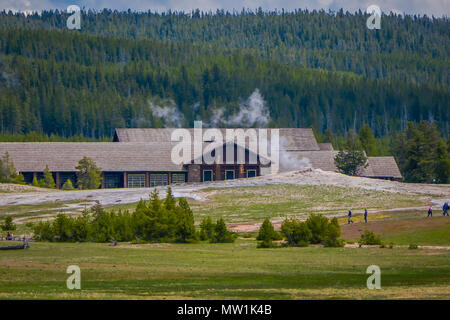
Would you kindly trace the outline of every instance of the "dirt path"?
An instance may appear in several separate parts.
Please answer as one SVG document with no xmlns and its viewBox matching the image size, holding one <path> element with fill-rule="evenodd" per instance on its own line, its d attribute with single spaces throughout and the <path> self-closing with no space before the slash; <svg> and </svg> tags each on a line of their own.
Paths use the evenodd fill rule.
<svg viewBox="0 0 450 320">
<path fill-rule="evenodd" d="M 450 246 L 418 246 L 419 249 L 438 250 L 450 250 Z M 360 247 L 359 244 L 345 244 L 345 248 L 377 248 L 380 246 L 378 245 L 363 245 Z M 393 248 L 407 248 L 410 246 L 404 245 L 394 245 Z"/>
<path fill-rule="evenodd" d="M 173 185 L 172 189 L 175 197 L 184 197 L 202 201 L 208 199 L 204 189 L 209 188 L 224 188 L 287 184 L 302 185 L 330 185 L 343 187 L 358 188 L 395 193 L 425 195 L 430 195 L 436 198 L 450 198 L 450 185 L 439 185 L 413 184 L 357 177 L 352 177 L 332 172 L 328 172 L 317 169 L 310 169 L 303 171 L 295 171 L 246 179 L 241 179 L 203 183 Z M 142 188 L 138 189 L 108 189 L 73 191 L 54 191 L 42 192 L 8 193 L 0 194 L 0 206 L 20 204 L 36 204 L 48 202 L 81 200 L 98 201 L 103 205 L 134 203 L 142 199 L 147 199 L 153 188 Z M 158 187 L 162 197 L 165 193 L 167 187 Z"/>
<path fill-rule="evenodd" d="M 231 223 L 227 224 L 229 229 L 235 232 L 246 233 L 257 232 L 261 226 L 262 222 L 258 221 L 259 222 L 253 221 L 254 222 Z M 369 215 L 377 213 L 391 213 L 409 211 L 423 211 L 425 217 L 427 206 L 419 206 L 421 207 L 398 208 L 388 209 L 372 210 L 368 210 Z M 283 219 L 271 219 L 271 222 L 274 226 L 275 230 L 280 230 L 282 222 L 285 220 Z M 327 216 L 330 217 L 336 217 L 338 218 L 347 216 L 346 212 L 341 214 Z M 442 203 L 446 201 L 450 202 L 450 199 L 442 199 L 438 200 L 434 200 L 431 202 L 437 202 Z M 356 215 L 363 214 L 364 211 L 352 210 L 353 214 Z M 298 220 L 303 221 L 307 219 L 307 217 L 298 217 Z M 374 223 L 381 222 L 381 220 L 374 221 L 369 222 Z M 342 228 L 346 228 L 345 224 Z M 354 237 L 360 237 L 358 236 L 354 235 Z M 355 224 L 359 226 L 359 223 Z"/>
</svg>

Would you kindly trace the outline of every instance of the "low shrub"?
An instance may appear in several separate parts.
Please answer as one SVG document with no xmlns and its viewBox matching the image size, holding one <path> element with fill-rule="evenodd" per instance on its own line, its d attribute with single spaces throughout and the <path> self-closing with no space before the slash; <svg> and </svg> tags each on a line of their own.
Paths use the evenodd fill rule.
<svg viewBox="0 0 450 320">
<path fill-rule="evenodd" d="M 317 214 L 311 214 L 306 221 L 306 225 L 309 230 L 310 230 L 311 234 L 309 241 L 313 244 L 323 243 L 327 234 L 328 230 L 329 223 L 329 219 L 324 216 L 320 214 L 316 215 Z"/>
<path fill-rule="evenodd" d="M 295 219 L 287 219 L 282 223 L 281 230 L 287 241 L 288 245 L 295 246 L 307 246 L 312 236 L 312 234 L 305 222 L 301 222 Z"/>
<path fill-rule="evenodd" d="M 250 233 L 245 233 L 240 236 L 243 238 L 247 238 L 245 239 L 251 238 L 254 236 Z"/>
<path fill-rule="evenodd" d="M 336 217 L 334 217 L 328 225 L 327 227 L 327 231 L 324 237 L 323 243 L 325 247 L 343 247 L 345 243 L 344 240 L 340 239 L 339 238 L 341 234 L 340 227 L 338 223 L 338 221 Z"/>
<path fill-rule="evenodd" d="M 408 249 L 415 250 L 413 249 L 418 249 L 418 245 L 416 244 L 410 244 L 408 248 Z"/>
<path fill-rule="evenodd" d="M 7 216 L 9 217 L 6 217 L 4 222 L 1 226 L 1 229 L 4 231 L 12 231 L 16 230 L 16 226 L 13 222 L 13 218 L 11 216 Z"/>
<path fill-rule="evenodd" d="M 216 223 L 214 228 L 214 232 L 212 237 L 210 240 L 211 243 L 231 243 L 235 241 L 236 237 L 237 236 L 228 230 L 224 221 L 221 217 Z"/>
<path fill-rule="evenodd" d="M 361 236 L 358 242 L 361 245 L 382 245 L 382 242 L 380 236 L 376 234 L 369 230 L 365 230 L 361 235 Z"/>
<path fill-rule="evenodd" d="M 310 244 L 316 244 L 320 243 L 327 247 L 343 247 L 345 244 L 344 240 L 340 239 L 341 231 L 337 218 L 333 218 L 331 221 L 322 215 L 311 214 L 305 222 L 301 222 L 295 219 L 287 219 L 282 223 L 281 230 L 282 233 L 286 239 L 289 246 L 298 246 L 302 247 L 307 246 Z"/>
</svg>

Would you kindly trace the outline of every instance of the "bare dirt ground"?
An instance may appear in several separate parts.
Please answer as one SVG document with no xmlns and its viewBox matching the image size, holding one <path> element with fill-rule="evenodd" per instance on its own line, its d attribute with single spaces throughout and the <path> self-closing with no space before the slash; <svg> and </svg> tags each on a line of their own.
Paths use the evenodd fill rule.
<svg viewBox="0 0 450 320">
<path fill-rule="evenodd" d="M 223 188 L 289 184 L 298 185 L 328 185 L 363 189 L 406 194 L 429 195 L 438 200 L 437 205 L 442 202 L 441 198 L 450 198 L 450 185 L 439 185 L 413 184 L 365 178 L 348 176 L 337 173 L 323 171 L 319 169 L 310 169 L 302 171 L 294 171 L 246 179 L 241 179 L 203 183 L 173 185 L 172 189 L 175 197 L 184 197 L 202 201 L 207 199 L 207 193 L 203 192 L 206 188 Z M 0 206 L 34 204 L 59 201 L 61 202 L 79 200 L 97 201 L 104 205 L 135 203 L 142 199 L 147 199 L 153 188 L 125 189 L 108 189 L 73 191 L 61 191 L 53 190 L 44 192 L 37 188 L 36 192 L 28 192 L 22 193 L 16 192 L 0 194 Z M 163 197 L 167 187 L 157 187 Z"/>
</svg>

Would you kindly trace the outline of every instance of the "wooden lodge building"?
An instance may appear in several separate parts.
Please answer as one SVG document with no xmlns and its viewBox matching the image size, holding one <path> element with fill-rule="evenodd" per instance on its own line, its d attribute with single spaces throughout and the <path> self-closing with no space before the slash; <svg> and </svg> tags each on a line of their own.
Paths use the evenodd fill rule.
<svg viewBox="0 0 450 320">
<path fill-rule="evenodd" d="M 56 184 L 59 189 L 69 178 L 76 185 L 76 166 L 83 157 L 90 157 L 102 171 L 102 188 L 129 188 L 152 187 L 169 184 L 211 181 L 253 177 L 262 175 L 270 171 L 270 163 L 263 166 L 261 155 L 254 155 L 258 161 L 254 164 L 249 163 L 250 151 L 245 148 L 234 143 L 234 161 L 228 165 L 226 150 L 227 142 L 223 146 L 223 163 L 209 165 L 202 159 L 201 163 L 195 163 L 192 155 L 191 161 L 177 165 L 172 162 L 171 155 L 173 147 L 180 143 L 171 141 L 172 127 L 162 129 L 116 129 L 113 142 L 54 142 L 42 143 L 38 142 L 22 143 L 0 143 L 0 156 L 8 152 L 18 172 L 23 174 L 27 183 L 31 183 L 35 176 L 40 180 L 46 165 L 52 173 Z M 330 144 L 318 144 L 311 129 L 291 128 L 283 128 L 278 130 L 280 138 L 283 142 L 283 149 L 299 159 L 307 158 L 313 168 L 336 172 L 334 157 L 337 153 Z M 369 165 L 364 171 L 362 175 L 368 177 L 395 180 L 401 180 L 402 176 L 393 157 L 369 157 L 368 161 Z M 239 148 L 244 148 L 245 156 L 245 164 L 238 164 L 236 160 Z M 204 147 L 212 141 L 203 141 Z M 280 171 L 288 170 L 281 165 Z M 226 129 L 222 129 L 224 137 Z M 193 134 L 194 129 L 188 129 Z"/>
</svg>

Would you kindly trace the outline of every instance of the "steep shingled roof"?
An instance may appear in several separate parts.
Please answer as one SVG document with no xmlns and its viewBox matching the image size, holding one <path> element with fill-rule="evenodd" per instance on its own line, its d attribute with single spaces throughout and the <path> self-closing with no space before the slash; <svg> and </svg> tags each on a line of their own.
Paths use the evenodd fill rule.
<svg viewBox="0 0 450 320">
<path fill-rule="evenodd" d="M 311 128 L 279 128 L 280 144 L 285 150 L 306 151 L 319 151 L 320 148 L 316 141 L 314 134 Z M 139 129 L 117 128 L 115 131 L 114 142 L 170 142 L 172 132 L 178 128 L 162 128 L 158 129 L 152 128 Z M 256 129 L 257 134 L 259 135 L 259 130 L 267 130 L 267 137 L 269 141 L 271 136 L 270 133 L 271 129 Z M 226 140 L 226 129 L 221 128 L 222 135 Z M 194 136 L 192 128 L 188 128 L 192 138 Z M 248 130 L 248 128 L 232 128 L 236 130 L 237 129 Z M 209 128 L 203 128 L 203 134 L 207 129 Z"/>
<path fill-rule="evenodd" d="M 318 143 L 318 145 L 321 151 L 334 151 L 334 149 L 331 143 Z"/>
<path fill-rule="evenodd" d="M 368 157 L 368 165 L 366 168 L 362 169 L 361 176 L 367 177 L 380 178 L 391 178 L 401 179 L 402 177 L 394 157 L 389 156 L 385 157 Z M 305 158 L 309 160 L 312 168 L 325 170 L 326 171 L 337 171 L 334 159 L 338 152 L 339 151 L 308 151 L 310 152 L 301 151 L 299 152 L 289 152 L 289 154 L 295 155 L 298 160 Z M 286 171 L 290 169 L 284 168 L 281 161 L 281 171 Z"/>
<path fill-rule="evenodd" d="M 16 168 L 20 172 L 26 172 L 43 171 L 47 164 L 50 170 L 63 172 L 74 171 L 79 161 L 85 156 L 94 160 L 98 166 L 104 171 L 183 171 L 183 165 L 174 165 L 171 159 L 172 144 L 150 143 L 120 143 L 120 144 L 104 142 L 65 143 L 61 142 L 35 143 L 0 143 L 0 155 L 8 152 Z"/>
<path fill-rule="evenodd" d="M 182 164 L 177 165 L 172 162 L 171 156 L 173 148 L 177 145 L 180 146 L 178 142 L 164 143 L 158 142 L 136 143 L 84 142 L 77 143 L 73 142 L 19 143 L 0 143 L 0 156 L 8 152 L 16 168 L 20 172 L 41 172 L 48 165 L 50 171 L 57 172 L 72 172 L 84 156 L 91 158 L 102 171 L 186 171 Z M 194 148 L 190 145 L 191 153 L 190 160 L 194 160 Z M 206 152 L 206 147 L 211 143 L 203 143 L 203 151 Z M 235 157 L 237 157 L 237 150 L 235 150 Z M 192 161 L 186 161 L 185 165 Z M 248 155 L 246 159 L 248 162 Z"/>
<path fill-rule="evenodd" d="M 389 156 L 387 157 L 368 157 L 369 166 L 373 172 L 368 176 L 375 177 L 386 177 L 403 178 L 400 172 L 394 157 Z"/>
</svg>

